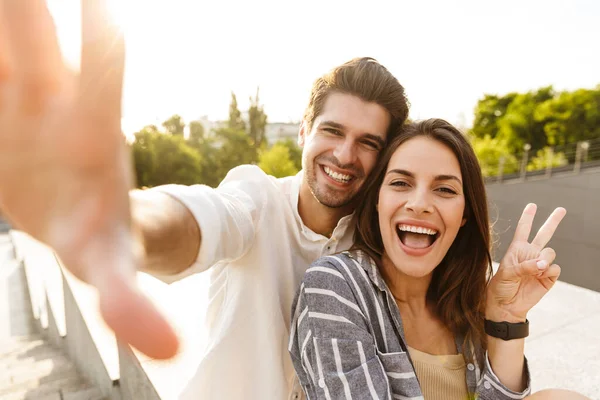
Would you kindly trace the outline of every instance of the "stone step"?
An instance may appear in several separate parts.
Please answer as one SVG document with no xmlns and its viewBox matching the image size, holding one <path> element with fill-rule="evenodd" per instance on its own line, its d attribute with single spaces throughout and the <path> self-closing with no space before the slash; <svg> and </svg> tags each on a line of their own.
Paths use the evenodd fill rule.
<svg viewBox="0 0 600 400">
<path fill-rule="evenodd" d="M 0 348 L 0 400 L 21 400 L 25 399 L 48 400 L 98 400 L 103 398 L 102 393 L 81 378 L 74 364 L 58 349 L 42 340 L 40 336 L 34 335 L 30 337 L 20 337 L 2 341 Z"/>
</svg>

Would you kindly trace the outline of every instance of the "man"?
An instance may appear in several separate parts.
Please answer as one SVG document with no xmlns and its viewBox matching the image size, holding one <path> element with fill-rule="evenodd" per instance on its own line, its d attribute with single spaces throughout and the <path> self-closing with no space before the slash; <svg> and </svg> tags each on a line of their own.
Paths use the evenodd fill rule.
<svg viewBox="0 0 600 400">
<path fill-rule="evenodd" d="M 119 128 L 123 62 L 123 42 L 116 27 L 111 27 L 103 1 L 85 0 L 82 4 L 82 57 L 80 78 L 74 83 L 62 63 L 52 22 L 42 0 L 22 1 L 2 0 L 0 12 L 0 100 L 0 204 L 18 227 L 52 246 L 73 274 L 99 288 L 101 313 L 120 338 L 156 358 L 167 358 L 177 351 L 177 341 L 170 327 L 134 286 L 136 267 L 171 281 L 211 267 L 209 318 L 209 342 L 194 380 L 187 391 L 190 398 L 242 398 L 279 399 L 301 395 L 287 349 L 292 299 L 307 267 L 314 259 L 350 248 L 353 238 L 351 214 L 362 186 L 390 136 L 407 118 L 408 108 L 402 85 L 383 67 L 371 58 L 355 59 L 335 69 L 315 82 L 299 133 L 299 143 L 303 148 L 303 170 L 298 176 L 276 180 L 252 165 L 233 169 L 216 190 L 200 185 L 188 187 L 173 185 L 127 194 L 132 184 L 129 155 L 125 148 Z"/>
<path fill-rule="evenodd" d="M 178 275 L 164 279 L 178 279 L 195 272 L 212 267 L 208 311 L 208 345 L 193 381 L 186 390 L 190 398 L 289 398 L 290 392 L 300 394 L 287 349 L 293 297 L 308 266 L 316 258 L 348 249 L 352 243 L 354 229 L 351 214 L 360 191 L 389 136 L 406 118 L 408 110 L 403 88 L 389 72 L 374 60 L 365 58 L 352 60 L 336 68 L 315 82 L 299 134 L 299 143 L 303 148 L 303 171 L 294 177 L 274 179 L 253 165 L 234 168 L 216 190 L 202 185 L 190 186 L 170 185 L 132 194 L 134 223 L 145 237 L 149 272 Z"/>
</svg>

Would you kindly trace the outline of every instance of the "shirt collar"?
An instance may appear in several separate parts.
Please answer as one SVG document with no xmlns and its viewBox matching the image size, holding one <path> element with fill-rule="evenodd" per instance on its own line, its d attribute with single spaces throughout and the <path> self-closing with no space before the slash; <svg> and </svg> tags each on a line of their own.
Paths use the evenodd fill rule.
<svg viewBox="0 0 600 400">
<path fill-rule="evenodd" d="M 375 262 L 368 254 L 361 250 L 354 250 L 345 252 L 346 255 L 357 262 L 365 271 L 370 279 L 377 288 L 384 292 L 388 292 L 387 286 Z"/>
<path fill-rule="evenodd" d="M 300 170 L 292 179 L 292 183 L 290 193 L 290 202 L 292 206 L 294 214 L 299 225 L 304 233 L 319 239 L 328 239 L 324 236 L 316 233 L 309 229 L 303 222 L 299 214 L 298 208 L 300 188 L 302 184 L 304 175 L 303 170 Z M 337 225 L 334 230 L 333 235 L 338 237 L 345 236 L 348 232 L 353 233 L 353 219 L 354 213 L 351 214 L 343 217 L 339 220 Z"/>
</svg>

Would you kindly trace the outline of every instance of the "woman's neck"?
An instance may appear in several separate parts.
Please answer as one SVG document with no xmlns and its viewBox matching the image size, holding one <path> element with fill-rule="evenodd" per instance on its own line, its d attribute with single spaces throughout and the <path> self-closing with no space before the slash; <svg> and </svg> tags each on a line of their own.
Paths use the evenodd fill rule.
<svg viewBox="0 0 600 400">
<path fill-rule="evenodd" d="M 413 277 L 405 274 L 397 268 L 385 253 L 382 258 L 382 274 L 385 281 L 400 308 L 405 309 L 416 315 L 420 314 L 429 310 L 429 306 L 427 302 L 427 294 L 432 277 L 432 273 L 422 277 Z"/>
<path fill-rule="evenodd" d="M 422 277 L 413 277 L 405 274 L 398 270 L 389 258 L 384 254 L 382 258 L 382 274 L 387 285 L 395 299 L 402 319 L 406 341 L 408 346 L 429 354 L 440 355 L 457 354 L 457 350 L 452 332 L 445 326 L 436 314 L 435 305 L 430 303 L 427 296 L 433 273 Z"/>
</svg>

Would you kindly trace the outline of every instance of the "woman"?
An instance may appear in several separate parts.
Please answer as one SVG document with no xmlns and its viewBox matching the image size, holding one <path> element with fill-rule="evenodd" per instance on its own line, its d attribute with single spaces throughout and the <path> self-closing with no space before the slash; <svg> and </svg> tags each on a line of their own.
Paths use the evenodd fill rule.
<svg viewBox="0 0 600 400">
<path fill-rule="evenodd" d="M 477 159 L 470 145 L 460 132 L 443 120 L 433 119 L 407 125 L 385 150 L 366 190 L 364 201 L 356 211 L 357 227 L 354 247 L 351 251 L 317 260 L 307 271 L 293 308 L 290 350 L 296 371 L 308 398 L 406 399 L 463 399 L 476 397 L 484 399 L 521 399 L 530 393 L 529 371 L 524 356 L 524 339 L 528 329 L 527 313 L 550 289 L 560 274 L 560 266 L 553 264 L 555 252 L 545 247 L 566 211 L 557 208 L 530 244 L 528 238 L 536 208 L 532 203 L 525 208 L 512 243 L 496 274 L 491 280 L 490 232 L 485 187 Z M 508 333 L 504 322 L 511 324 Z"/>
</svg>

